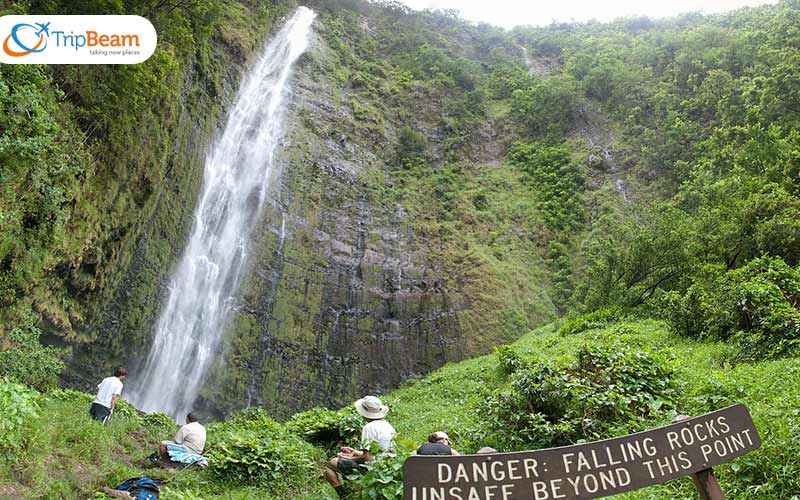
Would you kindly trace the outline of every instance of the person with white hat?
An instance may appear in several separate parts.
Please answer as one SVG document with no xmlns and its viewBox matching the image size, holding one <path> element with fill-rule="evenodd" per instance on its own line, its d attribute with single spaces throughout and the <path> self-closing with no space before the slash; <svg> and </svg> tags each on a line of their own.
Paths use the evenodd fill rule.
<svg viewBox="0 0 800 500">
<path fill-rule="evenodd" d="M 429 436 L 427 442 L 418 448 L 417 453 L 419 455 L 450 455 L 457 456 L 460 454 L 451 447 L 449 436 L 444 431 L 437 431 Z"/>
<path fill-rule="evenodd" d="M 396 432 L 392 425 L 384 419 L 390 409 L 374 396 L 367 396 L 355 402 L 355 408 L 362 417 L 367 420 L 367 424 L 362 428 L 360 449 L 355 449 L 348 447 L 343 447 L 336 457 L 330 459 L 324 473 L 326 479 L 333 487 L 341 499 L 344 495 L 339 477 L 339 473 L 346 476 L 356 472 L 363 473 L 367 470 L 363 464 L 375 459 L 370 453 L 371 443 L 376 443 L 381 452 L 393 448 Z"/>
</svg>

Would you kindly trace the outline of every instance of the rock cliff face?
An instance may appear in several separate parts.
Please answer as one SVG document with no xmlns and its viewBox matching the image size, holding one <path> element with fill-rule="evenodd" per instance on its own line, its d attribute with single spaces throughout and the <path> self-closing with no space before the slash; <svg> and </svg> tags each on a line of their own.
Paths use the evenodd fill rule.
<svg viewBox="0 0 800 500">
<path fill-rule="evenodd" d="M 398 170 L 396 150 L 400 128 L 409 123 L 426 135 L 435 164 L 443 164 L 439 152 L 446 137 L 441 121 L 444 112 L 437 96 L 423 94 L 404 109 L 385 105 L 380 94 L 359 91 L 342 72 L 340 54 L 329 46 L 331 36 L 330 17 L 320 16 L 312 46 L 297 65 L 279 176 L 274 179 L 271 199 L 250 256 L 250 270 L 242 286 L 223 346 L 197 405 L 218 417 L 245 406 L 264 405 L 278 418 L 316 405 L 341 406 L 367 393 L 380 393 L 408 378 L 506 342 L 554 314 L 535 239 L 512 220 L 492 229 L 507 232 L 500 236 L 464 225 L 463 232 L 448 230 L 438 222 L 436 204 L 422 193 L 393 197 L 388 193 L 397 183 Z M 467 149 L 478 153 L 468 162 L 476 177 L 491 176 L 499 167 L 501 157 L 486 158 L 487 152 L 499 151 L 490 123 L 484 123 Z M 531 196 L 511 180 L 490 188 L 519 199 Z M 495 238 L 518 239 L 512 250 L 491 249 Z M 356 28 L 369 38 L 372 20 L 362 17 Z"/>
<path fill-rule="evenodd" d="M 389 172 L 388 159 L 393 156 L 391 144 L 357 134 L 358 124 L 343 94 L 330 76 L 333 70 L 325 42 L 319 36 L 295 73 L 294 91 L 280 178 L 275 180 L 272 205 L 267 209 L 256 255 L 252 256 L 252 271 L 243 286 L 241 297 L 232 321 L 227 348 L 215 368 L 205 396 L 209 406 L 224 413 L 240 406 L 266 405 L 278 416 L 319 404 L 338 405 L 365 393 L 375 393 L 396 385 L 412 374 L 425 373 L 449 361 L 460 359 L 467 353 L 459 317 L 468 305 L 452 286 L 443 262 L 437 255 L 435 243 L 416 234 L 403 205 L 377 201 L 364 178 L 371 172 Z"/>
<path fill-rule="evenodd" d="M 381 393 L 408 378 L 512 340 L 537 323 L 553 317 L 555 309 L 549 295 L 550 283 L 543 257 L 547 236 L 529 190 L 517 172 L 502 166 L 503 151 L 498 132 L 506 130 L 508 123 L 482 115 L 473 131 L 454 131 L 454 117 L 470 115 L 464 89 L 420 75 L 417 84 L 405 73 L 389 77 L 390 67 L 373 39 L 377 30 L 387 33 L 397 19 L 409 25 L 395 29 L 418 29 L 418 18 L 369 4 L 358 4 L 367 13 L 331 7 L 316 20 L 313 45 L 297 64 L 279 174 L 272 180 L 270 199 L 249 251 L 248 266 L 224 339 L 196 407 L 218 418 L 246 406 L 263 405 L 278 418 L 316 405 L 341 406 L 367 393 Z M 220 119 L 219 106 L 231 101 L 243 57 L 223 63 L 225 92 L 199 113 L 188 98 L 184 132 L 176 136 L 175 165 L 152 220 L 148 222 L 111 308 L 96 321 L 103 336 L 75 356 L 73 367 L 88 362 L 97 367 L 93 372 L 71 369 L 70 385 L 88 387 L 101 368 L 124 362 L 134 369 L 146 353 L 172 265 L 181 251 L 202 169 L 203 151 Z M 397 163 L 401 130 L 411 128 L 425 138 L 425 163 L 409 169 Z M 455 51 L 476 59 L 478 51 L 456 22 Z M 363 51 L 368 59 L 359 61 L 350 55 Z M 196 85 L 188 75 L 187 89 Z"/>
</svg>

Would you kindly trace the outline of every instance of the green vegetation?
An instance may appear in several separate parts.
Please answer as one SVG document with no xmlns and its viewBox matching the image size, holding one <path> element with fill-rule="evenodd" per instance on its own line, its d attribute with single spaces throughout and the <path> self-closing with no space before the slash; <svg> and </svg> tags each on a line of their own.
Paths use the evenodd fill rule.
<svg viewBox="0 0 800 500">
<path fill-rule="evenodd" d="M 664 293 L 661 299 L 660 309 L 675 331 L 686 334 L 735 341 L 742 347 L 742 356 L 755 359 L 789 355 L 798 356 L 798 339 L 800 335 L 800 312 L 797 307 L 800 300 L 800 270 L 789 266 L 779 258 L 762 257 L 751 261 L 746 265 L 723 274 L 712 268 L 703 276 L 698 277 L 683 296 L 674 291 Z"/>
<path fill-rule="evenodd" d="M 289 220 L 302 220 L 284 248 L 267 239 L 257 258 L 288 263 L 276 273 L 289 284 L 266 298 L 264 273 L 252 273 L 243 289 L 243 303 L 202 399 L 230 420 L 209 425 L 211 468 L 174 475 L 160 470 L 159 479 L 172 478 L 163 498 L 334 498 L 318 473 L 327 456 L 356 438 L 361 423 L 352 410 L 317 408 L 289 417 L 286 397 L 318 374 L 306 364 L 323 350 L 326 358 L 351 354 L 325 351 L 328 308 L 389 312 L 386 317 L 402 324 L 406 311 L 444 313 L 435 330 L 414 333 L 435 338 L 453 359 L 496 348 L 496 354 L 449 365 L 386 395 L 401 444 L 350 485 L 354 498 L 398 498 L 402 460 L 433 430 L 446 430 L 462 453 L 490 444 L 504 451 L 553 446 L 629 433 L 742 401 L 749 407 L 764 441 L 763 448 L 717 469 L 725 492 L 736 499 L 796 498 L 800 487 L 800 405 L 800 50 L 800 3 L 796 0 L 725 14 L 504 30 L 464 24 L 451 12 L 412 13 L 400 4 L 318 0 L 318 52 L 309 57 L 309 81 L 336 120 L 300 115 L 286 152 Z M 109 12 L 147 14 L 160 32 L 159 50 L 147 64 L 129 68 L 0 66 L 0 377 L 0 493 L 30 498 L 87 498 L 104 485 L 147 472 L 135 464 L 175 429 L 165 416 L 140 416 L 124 404 L 106 429 L 87 418 L 90 395 L 54 390 L 65 352 L 75 367 L 89 361 L 95 371 L 128 358 L 130 345 L 143 346 L 156 311 L 160 282 L 174 261 L 197 189 L 202 155 L 237 77 L 232 75 L 291 4 L 193 0 L 171 10 L 165 2 L 30 2 L 10 6 L 8 12 Z M 322 281 L 331 264 L 318 250 L 316 232 L 347 220 L 379 221 L 359 234 L 371 251 L 392 239 L 384 230 L 410 235 L 390 258 L 411 256 L 419 272 L 405 278 L 419 302 L 391 302 L 378 292 L 358 304 L 338 292 L 345 275 Z M 691 484 L 685 479 L 621 496 L 632 499 L 690 498 Z M 361 387 L 360 373 L 349 373 L 302 393 L 337 389 L 330 399 L 344 401 Z M 316 153 L 323 142 L 334 143 L 353 170 L 330 176 Z M 381 289 L 387 270 L 363 258 L 356 269 L 365 290 Z M 372 334 L 376 317 L 347 318 L 349 333 Z M 426 371 L 448 359 L 433 349 L 410 370 Z M 258 388 L 266 409 L 235 413 Z M 566 319 L 535 330 L 510 346 L 522 333 L 560 315 Z M 292 401 L 300 409 L 316 401 Z"/>
<path fill-rule="evenodd" d="M 492 394 L 483 405 L 486 422 L 484 443 L 497 449 L 511 451 L 561 446 L 581 441 L 616 435 L 650 422 L 671 406 L 674 390 L 672 361 L 668 355 L 633 350 L 621 344 L 583 346 L 577 351 L 577 359 L 559 365 L 546 361 L 529 360 L 514 371 L 509 389 Z"/>
<path fill-rule="evenodd" d="M 21 320 L 19 324 L 9 332 L 7 336 L 0 338 L 0 376 L 23 383 L 40 390 L 45 390 L 55 388 L 64 365 L 60 358 L 60 352 L 54 347 L 41 345 L 40 340 L 41 332 L 37 326 L 35 318 L 29 315 Z"/>
<path fill-rule="evenodd" d="M 535 137 L 544 137 L 555 140 L 570 131 L 574 124 L 577 107 L 578 91 L 572 79 L 554 77 L 545 81 L 536 78 L 528 77 L 527 81 L 505 82 L 503 86 L 513 88 L 511 107 L 513 119 L 529 133 Z"/>
<path fill-rule="evenodd" d="M 564 146 L 546 146 L 534 144 L 515 143 L 510 149 L 507 155 L 508 164 L 520 169 L 524 173 L 526 182 L 530 183 L 539 201 L 539 205 L 545 216 L 545 222 L 554 229 L 575 229 L 583 220 L 583 202 L 582 198 L 584 174 L 572 161 L 570 150 Z"/>
<path fill-rule="evenodd" d="M 28 411 L 23 421 L 22 444 L 13 461 L 0 464 L 0 492 L 4 495 L 26 498 L 89 498 L 103 485 L 116 484 L 130 477 L 141 475 L 142 470 L 134 465 L 133 461 L 148 454 L 158 441 L 158 436 L 166 430 L 162 424 L 153 424 L 153 418 L 141 419 L 133 409 L 122 403 L 113 417 L 113 423 L 106 427 L 88 417 L 88 412 L 93 396 L 72 391 L 57 391 L 46 395 L 36 395 L 38 411 Z M 8 415 L 4 401 L 4 415 Z"/>
<path fill-rule="evenodd" d="M 37 401 L 39 397 L 38 393 L 21 384 L 10 382 L 0 379 L 0 401 L 4 410 L 0 422 L 0 458 L 3 464 L 13 461 L 17 452 L 21 450 L 25 444 L 27 436 L 30 430 L 28 426 L 29 422 L 38 416 L 38 406 Z"/>
<path fill-rule="evenodd" d="M 737 348 L 722 342 L 700 341 L 674 334 L 661 322 L 646 320 L 618 322 L 567 336 L 560 335 L 555 325 L 547 326 L 525 336 L 511 347 L 523 365 L 535 363 L 532 371 L 520 365 L 523 380 L 540 371 L 543 364 L 559 367 L 543 384 L 525 385 L 540 391 L 536 404 L 559 408 L 558 404 L 570 400 L 570 411 L 579 410 L 581 401 L 571 400 L 561 381 L 581 375 L 575 353 L 591 351 L 608 354 L 612 345 L 612 364 L 632 374 L 631 383 L 616 394 L 605 390 L 584 396 L 605 399 L 609 406 L 593 404 L 585 408 L 595 414 L 605 408 L 621 410 L 620 396 L 642 395 L 639 415 L 613 419 L 594 437 L 609 437 L 669 423 L 676 414 L 696 415 L 742 401 L 750 410 L 764 442 L 762 449 L 715 469 L 728 496 L 747 499 L 790 498 L 799 486 L 796 472 L 800 464 L 792 455 L 798 449 L 792 434 L 800 423 L 793 407 L 800 397 L 800 385 L 793 379 L 800 370 L 797 359 L 787 359 L 733 364 Z M 486 426 L 496 417 L 485 412 L 498 395 L 520 396 L 515 376 L 504 375 L 499 369 L 504 356 L 491 355 L 448 366 L 421 380 L 411 382 L 388 396 L 391 420 L 402 436 L 421 443 L 427 431 L 439 429 L 447 431 L 459 451 L 472 452 L 494 441 Z M 641 499 L 691 498 L 693 489 L 688 477 L 662 485 L 626 494 L 620 498 Z M 549 444 L 539 441 L 546 435 L 522 433 L 499 434 L 510 447 L 501 449 L 530 449 Z M 570 424 L 570 419 L 544 420 L 553 429 L 552 424 Z M 516 416 L 532 420 L 537 413 L 517 412 Z M 619 370 L 604 372 L 611 379 Z M 645 360 L 656 360 L 656 366 L 649 365 Z M 661 393 L 657 400 L 649 395 Z"/>
<path fill-rule="evenodd" d="M 286 423 L 287 430 L 313 444 L 324 446 L 332 457 L 342 446 L 354 447 L 360 441 L 361 429 L 363 425 L 363 420 L 356 412 L 354 408 L 349 407 L 344 410 L 336 411 L 323 408 L 315 408 L 307 411 L 294 414 Z"/>
<path fill-rule="evenodd" d="M 263 410 L 246 410 L 220 426 L 215 427 L 215 445 L 209 457 L 213 464 L 210 469 L 220 477 L 231 482 L 248 483 L 262 483 L 266 490 L 274 494 L 280 494 L 287 484 L 296 484 L 316 474 L 317 463 L 325 456 L 315 452 L 312 446 L 296 435 L 286 431 L 284 427 L 268 417 Z"/>
<path fill-rule="evenodd" d="M 622 309 L 617 306 L 615 307 L 607 307 L 601 308 L 589 313 L 583 314 L 565 323 L 560 327 L 559 332 L 562 335 L 569 335 L 579 333 L 589 329 L 598 328 L 614 322 L 620 319 L 622 315 Z"/>
<path fill-rule="evenodd" d="M 140 65 L 48 66 L 3 65 L 0 71 L 0 336 L 28 327 L 32 316 L 45 333 L 76 347 L 72 362 L 104 373 L 110 366 L 127 360 L 131 347 L 145 343 L 157 307 L 159 284 L 175 258 L 173 250 L 183 239 L 202 172 L 203 153 L 229 97 L 224 95 L 224 86 L 236 83 L 237 69 L 290 5 L 281 1 L 252 6 L 232 1 L 193 0 L 180 2 L 161 2 L 150 0 L 81 2 L 50 0 L 28 0 L 0 6 L 0 14 L 133 14 L 148 17 L 158 32 L 158 48 L 148 61 Z M 105 352 L 102 359 L 93 355 L 99 347 Z M 0 340 L 0 350 L 9 348 Z"/>
<path fill-rule="evenodd" d="M 399 498 L 402 462 L 433 430 L 446 430 L 458 451 L 470 453 L 487 444 L 504 451 L 557 445 L 581 439 L 600 439 L 666 424 L 677 414 L 700 414 L 739 402 L 747 403 L 763 441 L 762 449 L 715 468 L 727 495 L 740 499 L 790 498 L 800 487 L 800 449 L 794 437 L 800 423 L 796 411 L 800 398 L 800 363 L 793 358 L 735 363 L 738 348 L 723 342 L 694 340 L 671 332 L 664 323 L 651 320 L 620 321 L 563 337 L 555 324 L 533 331 L 501 352 L 447 366 L 422 379 L 413 380 L 383 398 L 391 409 L 388 418 L 399 431 L 399 449 L 382 457 L 366 475 L 348 484 L 356 498 Z M 16 460 L 0 477 L 0 491 L 16 491 L 26 498 L 85 498 L 104 485 L 144 473 L 168 480 L 175 473 L 143 470 L 133 463 L 151 452 L 157 442 L 176 430 L 169 420 L 156 416 L 140 417 L 125 406 L 106 428 L 90 420 L 87 414 L 91 396 L 63 391 L 35 397 L 41 409 L 24 414 L 25 433 Z M 262 410 L 248 410 L 226 422 L 210 424 L 208 444 L 212 467 L 178 474 L 165 488 L 166 499 L 335 498 L 333 491 L 322 483 L 320 468 L 334 446 L 358 431 L 351 407 L 337 412 L 319 409 L 300 414 L 285 424 L 274 423 Z M 682 479 L 619 496 L 624 499 L 692 498 L 690 478 Z M 512 351 L 518 362 L 511 372 L 500 371 Z M 30 390 L 15 386 L 11 389 L 30 395 Z M 517 411 L 504 411 L 510 403 Z M 52 468 L 55 455 L 60 466 Z"/>
<path fill-rule="evenodd" d="M 796 114 L 792 87 L 800 70 L 792 64 L 797 57 L 777 31 L 797 18 L 797 2 L 783 2 L 774 7 L 710 17 L 684 18 L 638 24 L 631 21 L 587 25 L 575 30 L 523 30 L 518 34 L 539 54 L 549 54 L 557 47 L 565 57 L 562 74 L 574 78 L 586 98 L 602 102 L 605 111 L 619 123 L 617 145 L 627 153 L 626 164 L 641 181 L 640 188 L 648 191 L 634 217 L 601 217 L 584 247 L 587 255 L 586 281 L 575 298 L 590 310 L 604 305 L 653 306 L 664 292 L 675 297 L 684 295 L 696 283 L 718 283 L 727 273 L 763 256 L 778 257 L 790 266 L 797 266 L 798 215 Z M 783 310 L 784 320 L 791 322 L 791 306 Z M 688 328 L 686 335 L 700 334 Z"/>
</svg>

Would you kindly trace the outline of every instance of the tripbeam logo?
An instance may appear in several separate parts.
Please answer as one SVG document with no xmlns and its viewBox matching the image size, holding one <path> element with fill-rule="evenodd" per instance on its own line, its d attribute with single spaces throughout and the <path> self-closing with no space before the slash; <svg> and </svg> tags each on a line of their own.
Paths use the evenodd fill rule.
<svg viewBox="0 0 800 500">
<path fill-rule="evenodd" d="M 22 57 L 34 53 L 42 52 L 46 49 L 49 23 L 32 25 L 25 23 L 18 23 L 12 27 L 11 31 L 3 43 L 3 51 L 8 55 L 12 57 Z M 28 29 L 35 30 L 34 38 L 38 37 L 35 41 L 34 47 L 29 47 L 30 42 L 23 42 L 21 39 L 21 33 Z M 12 39 L 17 48 L 12 49 L 9 44 Z"/>
<path fill-rule="evenodd" d="M 61 16 L 12 15 L 0 17 L 0 39 L 2 43 L 0 54 L 0 63 L 17 64 L 136 64 L 144 61 L 151 56 L 156 47 L 157 37 L 155 30 L 149 21 L 139 16 L 117 15 Z"/>
</svg>

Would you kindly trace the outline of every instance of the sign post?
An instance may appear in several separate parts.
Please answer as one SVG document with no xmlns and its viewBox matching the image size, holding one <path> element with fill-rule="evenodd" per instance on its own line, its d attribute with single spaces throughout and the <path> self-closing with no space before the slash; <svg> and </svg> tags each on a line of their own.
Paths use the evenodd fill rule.
<svg viewBox="0 0 800 500">
<path fill-rule="evenodd" d="M 714 474 L 712 469 L 706 469 L 692 475 L 693 482 L 700 495 L 701 500 L 725 500 L 724 494 Z"/>
<path fill-rule="evenodd" d="M 713 472 L 713 469 L 709 468 L 698 472 L 692 475 L 692 479 L 695 487 L 700 495 L 701 500 L 725 500 L 724 494 Z M 683 414 L 675 417 L 674 422 L 680 422 L 692 418 Z"/>
<path fill-rule="evenodd" d="M 746 407 L 742 405 L 735 405 L 702 416 L 682 419 L 664 427 L 592 443 L 531 451 L 485 455 L 445 456 L 412 456 L 404 464 L 404 500 L 590 500 L 658 484 L 682 476 L 691 475 L 704 500 L 724 500 L 724 496 L 711 470 L 713 466 L 726 462 L 760 447 L 761 441 Z"/>
</svg>

